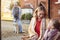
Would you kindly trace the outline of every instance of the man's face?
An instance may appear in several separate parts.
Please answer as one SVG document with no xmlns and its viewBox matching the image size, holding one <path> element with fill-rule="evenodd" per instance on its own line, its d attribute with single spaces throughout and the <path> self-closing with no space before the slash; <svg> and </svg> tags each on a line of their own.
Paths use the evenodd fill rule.
<svg viewBox="0 0 60 40">
<path fill-rule="evenodd" d="M 17 7 L 19 5 L 16 4 L 13 6 Z"/>
</svg>

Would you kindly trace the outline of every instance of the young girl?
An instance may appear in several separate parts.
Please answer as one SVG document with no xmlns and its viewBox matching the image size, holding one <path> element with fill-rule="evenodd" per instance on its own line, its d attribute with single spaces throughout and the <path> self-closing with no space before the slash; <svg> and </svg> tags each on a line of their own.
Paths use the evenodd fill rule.
<svg viewBox="0 0 60 40">
<path fill-rule="evenodd" d="M 43 40 L 60 40 L 60 24 L 59 20 L 55 19 L 53 19 L 49 22 L 48 27 L 48 29 L 46 31 L 44 35 Z"/>
<path fill-rule="evenodd" d="M 46 22 L 46 11 L 44 7 L 43 6 L 39 6 L 34 12 L 34 13 L 29 26 L 28 31 L 30 38 L 32 38 L 32 40 L 37 40 L 41 39 L 45 32 L 46 28 L 46 25 L 48 20 L 48 18 Z"/>
</svg>

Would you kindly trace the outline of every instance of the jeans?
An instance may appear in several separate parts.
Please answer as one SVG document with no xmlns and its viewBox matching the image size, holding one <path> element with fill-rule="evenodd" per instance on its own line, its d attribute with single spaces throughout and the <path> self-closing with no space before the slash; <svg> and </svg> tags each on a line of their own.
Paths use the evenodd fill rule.
<svg viewBox="0 0 60 40">
<path fill-rule="evenodd" d="M 16 22 L 18 24 L 19 32 L 22 32 L 22 24 L 20 19 L 18 17 L 17 20 L 14 16 L 14 22 Z"/>
<path fill-rule="evenodd" d="M 22 32 L 22 25 L 21 20 L 18 19 L 17 22 L 19 28 L 19 32 Z"/>
</svg>

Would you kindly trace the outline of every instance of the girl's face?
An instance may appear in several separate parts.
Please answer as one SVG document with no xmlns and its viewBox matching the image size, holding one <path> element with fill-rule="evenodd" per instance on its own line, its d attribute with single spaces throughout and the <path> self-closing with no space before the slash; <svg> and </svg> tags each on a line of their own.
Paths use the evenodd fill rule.
<svg viewBox="0 0 60 40">
<path fill-rule="evenodd" d="M 50 22 L 48 24 L 48 29 L 53 29 L 54 28 L 53 23 L 53 21 L 51 19 Z"/>
<path fill-rule="evenodd" d="M 44 11 L 42 10 L 39 11 L 39 9 L 37 14 L 38 18 L 43 18 L 44 16 Z"/>
</svg>

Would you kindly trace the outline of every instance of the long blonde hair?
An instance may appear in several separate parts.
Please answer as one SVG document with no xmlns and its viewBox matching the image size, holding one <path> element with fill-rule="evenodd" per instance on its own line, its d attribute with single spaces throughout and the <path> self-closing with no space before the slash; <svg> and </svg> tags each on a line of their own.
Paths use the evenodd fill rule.
<svg viewBox="0 0 60 40">
<path fill-rule="evenodd" d="M 38 6 L 35 10 L 33 14 L 33 17 L 37 17 L 37 14 L 38 10 L 43 10 L 44 12 L 44 18 L 46 15 L 46 11 L 44 7 L 42 6 Z"/>
</svg>

